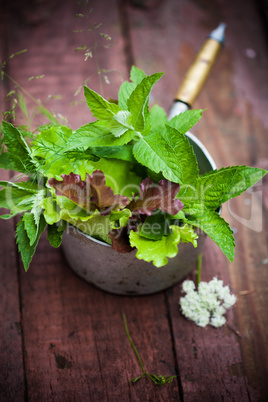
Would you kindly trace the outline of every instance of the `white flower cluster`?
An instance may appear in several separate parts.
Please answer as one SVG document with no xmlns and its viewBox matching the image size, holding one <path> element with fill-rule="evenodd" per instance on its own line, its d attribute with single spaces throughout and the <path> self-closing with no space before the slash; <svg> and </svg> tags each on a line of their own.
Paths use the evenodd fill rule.
<svg viewBox="0 0 268 402">
<path fill-rule="evenodd" d="M 223 286 L 223 282 L 215 277 L 209 282 L 199 282 L 198 291 L 195 290 L 195 285 L 193 281 L 189 280 L 184 281 L 182 285 L 183 291 L 187 294 L 180 299 L 180 304 L 183 314 L 189 319 L 193 321 L 199 326 L 204 327 L 209 324 L 215 327 L 219 327 L 225 324 L 226 320 L 224 316 L 226 310 L 235 304 L 237 299 L 235 295 L 230 293 L 229 286 Z"/>
</svg>

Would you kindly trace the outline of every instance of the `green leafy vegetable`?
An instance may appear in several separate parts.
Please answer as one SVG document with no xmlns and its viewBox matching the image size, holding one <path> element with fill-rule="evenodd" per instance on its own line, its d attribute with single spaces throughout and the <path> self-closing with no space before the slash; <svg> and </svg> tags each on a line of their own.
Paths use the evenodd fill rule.
<svg viewBox="0 0 268 402">
<path fill-rule="evenodd" d="M 9 219 L 18 214 L 22 215 L 15 234 L 24 265 L 27 270 L 42 232 L 47 226 L 47 238 L 52 246 L 59 247 L 67 224 L 74 225 L 83 232 L 108 243 L 118 252 L 125 253 L 137 249 L 136 256 L 159 267 L 166 265 L 169 258 L 176 257 L 181 242 L 197 244 L 196 228 L 200 228 L 212 238 L 231 262 L 234 257 L 234 238 L 228 223 L 216 212 L 225 201 L 237 196 L 260 180 L 267 172 L 262 169 L 244 166 L 233 166 L 200 174 L 197 160 L 193 147 L 185 134 L 202 117 L 202 110 L 189 110 L 168 121 L 165 111 L 156 104 L 149 110 L 150 92 L 163 73 L 158 73 L 148 76 L 141 70 L 133 66 L 130 75 L 131 82 L 124 82 L 119 89 L 118 102 L 110 102 L 85 85 L 84 91 L 86 100 L 96 121 L 87 124 L 74 131 L 53 119 L 47 110 L 41 111 L 51 117 L 51 124 L 39 128 L 34 140 L 24 141 L 25 132 L 29 139 L 34 137 L 29 131 L 30 117 L 24 97 L 19 94 L 19 102 L 28 124 L 19 129 L 3 121 L 3 140 L 1 144 L 0 167 L 17 170 L 21 175 L 28 174 L 28 182 L 18 178 L 15 182 L 0 181 L 0 207 L 8 209 L 9 213 L 1 215 L 1 219 Z M 146 374 L 156 383 L 164 383 L 171 378 L 149 374 L 145 372 L 134 381 Z M 37 106 L 42 105 L 36 100 Z"/>
</svg>

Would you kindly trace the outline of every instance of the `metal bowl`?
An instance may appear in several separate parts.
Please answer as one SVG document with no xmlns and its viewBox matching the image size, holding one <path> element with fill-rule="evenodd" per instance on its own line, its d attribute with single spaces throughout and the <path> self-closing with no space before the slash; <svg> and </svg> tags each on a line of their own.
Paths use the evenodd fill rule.
<svg viewBox="0 0 268 402">
<path fill-rule="evenodd" d="M 190 272 L 195 267 L 198 255 L 203 251 L 204 242 L 206 235 L 200 229 L 198 232 L 198 245 L 195 249 L 191 243 L 181 243 L 178 247 L 178 253 L 176 257 L 170 259 L 167 265 L 158 269 L 151 263 L 139 260 L 135 257 L 136 249 L 126 254 L 119 253 L 106 243 L 95 239 L 74 227 L 70 226 L 64 234 L 63 238 L 62 247 L 67 260 L 70 266 L 75 273 L 86 281 L 101 289 L 115 294 L 126 295 L 143 295 L 155 293 L 168 288 L 176 284 Z M 216 169 L 215 163 L 208 151 L 200 141 L 191 133 L 187 134 L 197 156 L 199 168 L 201 174 Z"/>
</svg>

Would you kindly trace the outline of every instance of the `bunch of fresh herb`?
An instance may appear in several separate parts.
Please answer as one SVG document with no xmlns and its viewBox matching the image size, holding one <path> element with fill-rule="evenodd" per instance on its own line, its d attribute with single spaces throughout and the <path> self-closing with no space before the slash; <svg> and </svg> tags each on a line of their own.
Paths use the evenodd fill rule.
<svg viewBox="0 0 268 402">
<path fill-rule="evenodd" d="M 119 252 L 129 252 L 137 247 L 137 258 L 153 263 L 156 267 L 161 267 L 177 254 L 179 242 L 189 242 L 197 246 L 197 235 L 194 228 L 200 228 L 212 238 L 231 261 L 234 257 L 234 239 L 229 224 L 216 212 L 222 203 L 240 194 L 263 177 L 267 172 L 261 169 L 244 166 L 233 166 L 199 175 L 197 159 L 185 133 L 197 123 L 202 114 L 201 110 L 186 111 L 169 121 L 163 109 L 156 105 L 149 110 L 149 96 L 154 85 L 162 77 L 161 72 L 147 77 L 140 69 L 133 67 L 131 71 L 131 82 L 124 82 L 120 88 L 117 102 L 109 102 L 89 88 L 85 87 L 85 97 L 93 115 L 97 120 L 87 124 L 74 131 L 66 126 L 57 124 L 41 127 L 34 141 L 27 145 L 21 132 L 11 124 L 4 121 L 3 128 L 6 151 L 0 156 L 5 161 L 6 167 L 27 175 L 28 180 L 1 181 L 0 207 L 11 209 L 9 214 L 0 216 L 6 220 L 20 213 L 21 217 L 17 225 L 16 238 L 25 268 L 27 270 L 41 234 L 47 227 L 47 237 L 52 246 L 59 247 L 67 223 L 71 223 L 87 234 L 111 244 Z"/>
</svg>

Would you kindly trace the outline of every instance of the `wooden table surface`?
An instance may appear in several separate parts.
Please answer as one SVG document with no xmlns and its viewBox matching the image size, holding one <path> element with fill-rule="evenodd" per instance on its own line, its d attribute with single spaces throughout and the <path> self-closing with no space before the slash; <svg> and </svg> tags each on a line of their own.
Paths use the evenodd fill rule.
<svg viewBox="0 0 268 402">
<path fill-rule="evenodd" d="M 227 325 L 218 329 L 211 327 L 201 328 L 182 317 L 178 303 L 181 293 L 181 284 L 155 295 L 138 297 L 116 296 L 94 288 L 73 274 L 60 249 L 52 249 L 43 235 L 28 273 L 24 272 L 14 239 L 14 221 L 1 221 L 0 282 L 0 401 L 225 401 L 265 401 L 268 397 L 268 254 L 267 243 L 268 183 L 266 178 L 253 189 L 224 205 L 223 215 L 235 231 L 236 255 L 233 263 L 229 263 L 215 244 L 207 238 L 203 257 L 202 280 L 209 280 L 216 276 L 224 281 L 238 297 L 238 302 L 227 315 Z M 2 2 L 0 17 L 1 60 L 27 47 L 27 52 L 8 60 L 6 71 L 36 98 L 41 100 L 49 109 L 66 116 L 73 129 L 92 120 L 81 93 L 74 95 L 87 78 L 88 85 L 108 98 L 115 98 L 121 81 L 128 78 L 131 65 L 135 64 L 149 74 L 165 71 L 165 75 L 155 87 L 151 102 L 160 104 L 168 112 L 185 73 L 208 34 L 221 22 L 227 22 L 226 43 L 208 80 L 194 107 L 206 109 L 202 119 L 192 131 L 207 147 L 218 167 L 239 164 L 268 168 L 268 62 L 264 12 L 254 0 L 225 2 L 218 0 L 168 0 L 126 1 L 122 0 L 56 1 L 50 0 L 14 1 Z M 171 384 L 159 387 L 144 378 L 135 384 L 128 383 L 128 379 L 139 375 L 141 370 L 124 331 L 122 313 L 126 314 L 130 332 L 148 371 L 178 376 Z M 13 87 L 12 82 L 5 79 L 0 86 L 1 111 L 7 109 L 6 95 Z M 74 49 L 84 46 L 95 49 L 93 57 L 84 62 L 84 51 Z M 2 170 L 0 179 L 7 179 L 10 174 Z M 43 78 L 32 80 L 27 78 L 45 74 Z M 62 95 L 60 100 L 54 99 L 54 95 Z M 194 278 L 194 271 L 188 278 Z"/>
</svg>

